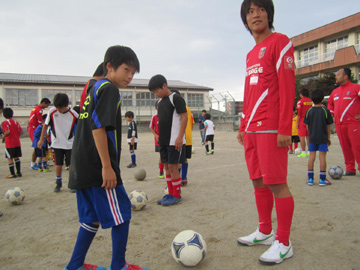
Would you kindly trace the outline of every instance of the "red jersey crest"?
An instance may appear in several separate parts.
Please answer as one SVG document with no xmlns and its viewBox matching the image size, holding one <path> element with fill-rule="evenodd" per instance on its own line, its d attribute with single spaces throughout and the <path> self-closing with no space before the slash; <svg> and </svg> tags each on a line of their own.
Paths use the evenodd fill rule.
<svg viewBox="0 0 360 270">
<path fill-rule="evenodd" d="M 295 70 L 295 66 L 293 57 L 289 56 L 285 57 L 284 58 L 284 68 L 286 69 Z"/>
<path fill-rule="evenodd" d="M 265 55 L 266 47 L 264 47 L 260 49 L 258 58 L 260 59 Z"/>
</svg>

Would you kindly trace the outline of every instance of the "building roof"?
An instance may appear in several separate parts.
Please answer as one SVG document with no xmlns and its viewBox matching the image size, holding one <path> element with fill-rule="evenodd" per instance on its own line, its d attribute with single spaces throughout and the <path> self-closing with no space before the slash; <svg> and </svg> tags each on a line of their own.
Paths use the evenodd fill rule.
<svg viewBox="0 0 360 270">
<path fill-rule="evenodd" d="M 0 73 L 0 84 L 11 84 L 42 85 L 77 86 L 84 86 L 91 77 L 85 76 L 56 75 L 34 74 L 29 74 L 7 73 Z M 168 85 L 170 89 L 186 90 L 209 91 L 213 91 L 214 89 L 209 87 L 201 86 L 185 82 L 178 80 L 168 80 Z M 135 88 L 148 89 L 148 85 L 149 79 L 133 79 L 128 87 Z"/>
</svg>

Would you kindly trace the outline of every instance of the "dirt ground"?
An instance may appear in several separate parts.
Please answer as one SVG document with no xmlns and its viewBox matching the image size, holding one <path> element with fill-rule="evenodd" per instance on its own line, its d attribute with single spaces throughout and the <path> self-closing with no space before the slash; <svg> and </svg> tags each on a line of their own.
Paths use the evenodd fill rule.
<svg viewBox="0 0 360 270">
<path fill-rule="evenodd" d="M 260 264 L 257 258 L 268 248 L 264 246 L 244 247 L 237 244 L 237 237 L 252 233 L 257 228 L 257 218 L 252 185 L 249 179 L 244 158 L 244 150 L 237 142 L 235 132 L 218 131 L 215 135 L 215 155 L 206 156 L 200 142 L 198 128 L 194 126 L 193 137 L 195 152 L 189 162 L 188 185 L 182 189 L 183 204 L 170 207 L 158 206 L 155 201 L 162 198 L 166 180 L 158 178 L 158 154 L 154 152 L 154 141 L 151 133 L 140 133 L 137 153 L 137 164 L 146 170 L 147 176 L 144 181 L 136 181 L 133 176 L 134 169 L 125 168 L 130 161 L 127 144 L 123 143 L 121 167 L 125 187 L 128 193 L 136 189 L 140 189 L 146 192 L 150 200 L 144 211 L 133 211 L 127 252 L 127 261 L 152 269 L 176 270 L 184 268 L 172 259 L 170 248 L 173 238 L 182 230 L 191 229 L 201 233 L 207 244 L 207 252 L 205 260 L 193 269 L 264 269 L 268 267 Z M 54 194 L 55 172 L 45 173 L 29 170 L 31 150 L 29 138 L 22 138 L 22 178 L 5 179 L 9 172 L 6 158 L 0 160 L 0 211 L 4 212 L 0 220 L 0 269 L 12 270 L 53 269 L 63 269 L 70 259 L 79 227 L 75 195 L 66 188 L 68 180 L 68 172 L 64 170 L 63 181 L 65 186 L 60 193 Z M 360 176 L 344 177 L 340 180 L 333 180 L 331 186 L 322 187 L 318 186 L 319 162 L 315 163 L 315 185 L 311 187 L 306 184 L 307 174 L 307 158 L 299 158 L 294 155 L 289 155 L 289 165 L 288 182 L 295 201 L 295 209 L 291 235 L 294 252 L 294 257 L 277 266 L 276 269 L 360 269 L 360 236 L 359 232 L 360 218 Z M 111 260 L 111 231 L 100 229 L 89 251 L 86 263 L 108 266 Z M 10 206 L 4 197 L 7 190 L 16 186 L 23 188 L 26 194 L 25 203 L 19 206 Z M 331 136 L 333 144 L 328 155 L 328 166 L 339 165 L 344 168 L 343 157 L 336 134 Z M 273 223 L 276 230 L 276 216 L 273 210 Z"/>
</svg>

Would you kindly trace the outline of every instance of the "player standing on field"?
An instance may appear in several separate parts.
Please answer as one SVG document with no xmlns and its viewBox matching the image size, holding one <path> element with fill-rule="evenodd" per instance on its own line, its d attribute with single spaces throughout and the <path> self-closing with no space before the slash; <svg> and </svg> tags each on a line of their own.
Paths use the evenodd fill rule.
<svg viewBox="0 0 360 270">
<path fill-rule="evenodd" d="M 302 153 L 297 156 L 300 157 L 305 157 L 309 156 L 309 154 L 306 150 L 309 146 L 309 135 L 308 130 L 305 124 L 304 125 L 304 120 L 307 110 L 311 108 L 313 105 L 313 103 L 309 97 L 309 90 L 305 88 L 304 88 L 300 90 L 300 95 L 301 99 L 297 102 L 297 111 L 298 109 L 297 122 L 298 135 L 300 138 L 300 146 L 301 144 Z"/>
<path fill-rule="evenodd" d="M 293 105 L 295 94 L 295 71 L 292 43 L 288 37 L 282 34 L 272 32 L 273 26 L 274 6 L 272 0 L 244 0 L 241 7 L 241 17 L 245 26 L 251 33 L 256 43 L 254 47 L 247 55 L 247 65 L 242 120 L 237 138 L 240 144 L 244 146 L 246 160 L 250 178 L 254 187 L 256 204 L 259 217 L 259 228 L 253 233 L 247 236 L 237 238 L 240 244 L 251 246 L 260 244 L 272 246 L 258 258 L 262 264 L 275 264 L 280 263 L 284 260 L 293 256 L 293 250 L 289 238 L 294 208 L 294 201 L 287 184 L 287 165 L 288 161 L 287 148 L 291 144 Z M 271 216 L 274 202 L 274 196 L 278 227 L 276 237 L 273 232 Z"/>
</svg>

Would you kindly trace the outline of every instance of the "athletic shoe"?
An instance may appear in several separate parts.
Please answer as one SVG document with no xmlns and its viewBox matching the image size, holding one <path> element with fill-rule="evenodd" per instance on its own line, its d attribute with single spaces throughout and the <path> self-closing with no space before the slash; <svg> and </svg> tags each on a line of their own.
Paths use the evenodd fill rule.
<svg viewBox="0 0 360 270">
<path fill-rule="evenodd" d="M 326 185 L 331 185 L 331 182 L 327 179 L 325 179 Z"/>
<path fill-rule="evenodd" d="M 106 270 L 106 268 L 101 266 L 92 265 L 88 264 L 84 264 L 83 266 L 77 269 L 78 270 Z M 68 270 L 67 266 L 65 266 L 64 270 Z"/>
<path fill-rule="evenodd" d="M 161 203 L 167 200 L 170 196 L 168 193 L 167 195 L 166 195 L 161 199 L 156 202 L 160 205 L 163 204 Z"/>
<path fill-rule="evenodd" d="M 181 179 L 181 184 L 182 186 L 186 186 L 188 181 L 187 182 L 187 178 L 183 178 L 185 179 Z"/>
<path fill-rule="evenodd" d="M 40 172 L 43 172 L 43 169 L 42 168 L 38 168 L 39 173 Z"/>
<path fill-rule="evenodd" d="M 331 185 L 331 183 L 328 179 L 322 180 L 320 178 L 319 183 L 319 185 L 322 186 Z"/>
<path fill-rule="evenodd" d="M 65 166 L 65 170 L 69 170 L 69 166 Z"/>
<path fill-rule="evenodd" d="M 16 175 L 8 174 L 10 175 L 6 176 L 7 179 L 16 178 Z"/>
<path fill-rule="evenodd" d="M 160 179 L 164 179 L 165 178 L 164 173 L 159 173 L 159 177 Z"/>
<path fill-rule="evenodd" d="M 0 218 L 3 214 L 0 210 Z"/>
<path fill-rule="evenodd" d="M 306 155 L 308 158 L 310 155 L 309 151 Z"/>
<path fill-rule="evenodd" d="M 76 193 L 76 189 L 70 189 L 71 194 L 72 193 Z"/>
<path fill-rule="evenodd" d="M 126 263 L 124 267 L 120 270 L 150 270 L 147 268 L 143 268 L 137 265 L 133 265 Z M 111 270 L 111 266 L 109 266 L 109 270 Z"/>
<path fill-rule="evenodd" d="M 127 167 L 128 168 L 133 168 L 137 166 L 137 164 L 130 163 Z"/>
<path fill-rule="evenodd" d="M 165 206 L 169 206 L 178 204 L 182 202 L 181 196 L 180 198 L 176 198 L 175 196 L 171 195 L 169 195 L 168 199 L 162 202 L 161 205 Z"/>
<path fill-rule="evenodd" d="M 206 151 L 205 155 L 210 155 L 211 153 L 211 151 L 207 152 Z"/>
<path fill-rule="evenodd" d="M 214 150 L 211 150 L 211 154 L 213 155 L 214 154 Z"/>
<path fill-rule="evenodd" d="M 60 192 L 60 190 L 62 186 L 62 184 L 56 183 L 56 187 L 54 188 L 54 192 L 56 192 L 56 193 Z"/>
<path fill-rule="evenodd" d="M 357 174 L 354 172 L 346 171 L 344 175 L 347 176 L 354 176 Z"/>
<path fill-rule="evenodd" d="M 311 186 L 315 183 L 314 182 L 313 178 L 309 178 L 307 183 L 310 187 Z"/>
<path fill-rule="evenodd" d="M 288 153 L 289 154 L 293 154 L 293 151 L 290 150 Z"/>
<path fill-rule="evenodd" d="M 16 177 L 22 177 L 22 173 L 16 173 Z"/>
<path fill-rule="evenodd" d="M 297 155 L 297 157 L 307 157 L 307 154 L 306 154 L 300 153 L 302 154 Z"/>
<path fill-rule="evenodd" d="M 275 240 L 270 248 L 264 253 L 260 256 L 259 260 L 262 264 L 271 265 L 278 264 L 282 262 L 285 259 L 291 258 L 293 255 L 293 251 L 292 246 L 290 240 L 289 242 L 289 246 L 286 246 L 278 241 L 279 240 Z"/>
<path fill-rule="evenodd" d="M 40 168 L 36 165 L 33 166 L 29 168 L 33 170 L 38 170 Z"/>
<path fill-rule="evenodd" d="M 258 228 L 255 232 L 247 236 L 241 237 L 240 236 L 237 240 L 239 244 L 248 246 L 259 245 L 271 245 L 275 239 L 275 236 L 273 231 L 272 230 L 270 234 L 264 234 L 259 231 L 259 229 Z"/>
<path fill-rule="evenodd" d="M 49 172 L 53 171 L 49 168 L 45 168 L 47 169 L 43 169 L 43 172 Z"/>
</svg>

